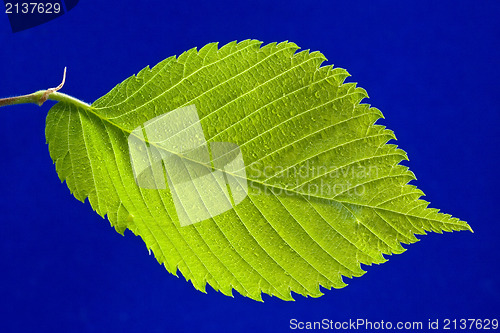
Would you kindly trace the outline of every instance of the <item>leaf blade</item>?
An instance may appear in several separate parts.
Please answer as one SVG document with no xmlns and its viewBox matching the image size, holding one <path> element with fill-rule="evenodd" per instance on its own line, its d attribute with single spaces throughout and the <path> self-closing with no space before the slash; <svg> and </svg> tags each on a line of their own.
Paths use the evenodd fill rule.
<svg viewBox="0 0 500 333">
<path fill-rule="evenodd" d="M 106 216 L 120 234 L 128 229 L 143 238 L 148 248 L 170 273 L 177 274 L 177 268 L 198 289 L 204 291 L 207 282 L 215 289 L 231 296 L 233 288 L 244 295 L 261 301 L 261 291 L 291 301 L 291 291 L 315 297 L 322 295 L 319 286 L 339 288 L 346 286 L 341 277 L 361 276 L 365 272 L 359 264 L 385 263 L 384 254 L 403 253 L 401 243 L 409 244 L 418 240 L 414 235 L 432 231 L 471 230 L 467 223 L 427 208 L 427 202 L 419 199 L 424 193 L 407 183 L 415 178 L 410 169 L 398 163 L 407 159 L 406 152 L 386 142 L 395 138 L 393 132 L 375 123 L 384 116 L 380 111 L 360 102 L 367 97 L 366 91 L 352 83 L 343 83 L 349 74 L 345 70 L 321 65 L 327 59 L 319 52 L 298 51 L 295 44 L 287 42 L 262 46 L 260 41 L 232 42 L 218 49 L 214 42 L 198 50 L 192 49 L 179 56 L 167 58 L 151 69 L 147 67 L 118 85 L 86 109 L 58 102 L 47 115 L 46 135 L 50 153 L 60 178 L 65 181 L 76 198 L 83 201 L 87 198 L 99 215 Z M 164 113 L 191 104 L 196 105 L 207 142 L 233 142 L 239 146 L 245 159 L 249 188 L 248 197 L 232 210 L 188 227 L 179 226 L 170 189 L 149 190 L 137 187 L 130 163 L 127 140 L 134 128 Z M 331 193 L 332 184 L 345 186 Z M 314 170 L 299 177 L 299 170 Z M 321 195 L 312 192 L 313 187 L 319 189 Z M 355 192 L 363 187 L 362 196 Z"/>
</svg>

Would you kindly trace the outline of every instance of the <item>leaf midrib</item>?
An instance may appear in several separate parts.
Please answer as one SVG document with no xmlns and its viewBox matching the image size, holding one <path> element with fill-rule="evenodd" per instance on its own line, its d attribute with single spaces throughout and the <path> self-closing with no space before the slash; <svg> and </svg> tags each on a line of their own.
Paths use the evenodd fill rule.
<svg viewBox="0 0 500 333">
<path fill-rule="evenodd" d="M 464 226 L 459 219 L 458 222 L 435 219 L 401 212 L 377 206 L 352 202 L 325 197 L 315 194 L 308 194 L 278 186 L 263 182 L 247 177 L 246 180 L 254 184 L 259 185 L 281 191 L 286 191 L 301 196 L 305 196 L 316 199 L 336 202 L 344 206 L 346 204 L 366 208 L 385 211 L 391 213 L 398 214 L 403 216 L 426 220 L 426 221 L 437 222 L 446 224 Z M 82 103 L 75 99 L 78 103 L 71 100 L 58 101 L 61 103 L 73 104 L 76 108 L 78 112 L 85 111 L 89 114 L 98 118 L 104 123 L 106 123 L 120 130 L 126 134 L 124 135 L 133 135 L 139 139 L 133 132 L 113 122 L 107 118 L 102 116 L 95 111 L 98 110 L 90 105 Z M 236 178 L 243 179 L 243 177 L 221 169 L 215 168 L 210 165 L 193 160 L 175 152 L 168 151 L 164 147 L 160 147 L 154 143 L 143 140 L 147 143 L 161 149 L 165 150 L 186 160 L 215 170 L 224 172 Z M 377 178 L 370 181 L 375 181 L 380 180 L 380 178 Z M 400 176 L 401 175 L 395 175 L 391 177 Z M 472 230 L 469 226 L 468 230 Z"/>
</svg>

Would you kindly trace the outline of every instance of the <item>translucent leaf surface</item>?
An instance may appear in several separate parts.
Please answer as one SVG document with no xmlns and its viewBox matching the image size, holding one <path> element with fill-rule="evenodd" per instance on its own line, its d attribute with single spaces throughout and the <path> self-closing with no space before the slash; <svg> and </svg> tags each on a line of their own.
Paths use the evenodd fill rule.
<svg viewBox="0 0 500 333">
<path fill-rule="evenodd" d="M 407 183 L 415 178 L 411 171 L 398 163 L 407 158 L 405 152 L 386 142 L 395 138 L 393 132 L 374 123 L 383 116 L 378 109 L 359 103 L 368 96 L 363 89 L 344 81 L 349 75 L 344 69 L 321 65 L 326 59 L 320 52 L 298 51 L 297 45 L 287 42 L 262 46 L 257 40 L 230 43 L 220 48 L 214 43 L 166 59 L 151 69 L 147 68 L 124 81 L 88 108 L 59 101 L 47 116 L 46 134 L 50 152 L 60 178 L 65 181 L 76 198 L 83 202 L 87 197 L 99 216 L 106 216 L 119 233 L 128 229 L 140 236 L 159 261 L 174 275 L 179 271 L 198 289 L 204 291 L 207 283 L 229 296 L 234 288 L 243 295 L 260 300 L 262 292 L 287 300 L 292 299 L 291 292 L 316 297 L 321 295 L 320 286 L 330 289 L 345 287 L 343 277 L 362 276 L 361 264 L 385 263 L 384 255 L 404 252 L 402 245 L 417 242 L 416 234 L 471 229 L 466 223 L 428 207 L 428 202 L 421 200 L 422 191 Z M 168 116 L 179 110 L 190 110 L 194 118 Z M 147 157 L 141 162 L 132 158 L 141 152 Z M 166 134 L 173 127 L 174 134 Z"/>
</svg>

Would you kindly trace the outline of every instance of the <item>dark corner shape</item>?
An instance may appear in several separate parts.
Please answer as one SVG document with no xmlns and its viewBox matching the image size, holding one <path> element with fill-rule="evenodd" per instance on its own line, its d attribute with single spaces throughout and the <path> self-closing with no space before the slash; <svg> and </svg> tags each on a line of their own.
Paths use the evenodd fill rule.
<svg viewBox="0 0 500 333">
<path fill-rule="evenodd" d="M 79 0 L 38 0 L 34 1 L 24 0 L 4 0 L 5 7 L 4 11 L 7 15 L 11 26 L 12 32 L 19 32 L 34 27 L 52 20 L 63 15 L 67 12 L 72 9 L 78 4 Z"/>
</svg>

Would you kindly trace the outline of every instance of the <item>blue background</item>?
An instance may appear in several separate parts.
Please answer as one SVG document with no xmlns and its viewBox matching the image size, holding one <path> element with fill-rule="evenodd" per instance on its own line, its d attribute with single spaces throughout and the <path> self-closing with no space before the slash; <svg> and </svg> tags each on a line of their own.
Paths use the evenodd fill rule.
<svg viewBox="0 0 500 333">
<path fill-rule="evenodd" d="M 58 19 L 22 32 L 12 34 L 6 14 L 0 13 L 0 97 L 27 93 L 58 85 L 65 65 L 69 68 L 64 92 L 91 103 L 125 78 L 172 55 L 216 40 L 221 43 L 252 38 L 268 42 L 290 40 L 305 49 L 319 50 L 335 65 L 347 69 L 358 84 L 370 93 L 369 103 L 381 109 L 387 119 L 380 122 L 396 132 L 399 146 L 408 152 L 411 161 L 406 163 L 419 179 L 416 183 L 435 207 L 469 222 L 476 233 L 429 234 L 403 254 L 394 256 L 384 265 L 368 267 L 366 276 L 347 281 L 348 288 L 329 291 L 317 300 L 296 295 L 296 302 L 286 302 L 265 295 L 263 304 L 237 295 L 232 299 L 210 289 L 207 295 L 195 290 L 190 283 L 167 273 L 148 253 L 141 239 L 128 232 L 122 238 L 87 205 L 74 199 L 65 185 L 60 183 L 45 145 L 44 120 L 51 104 L 13 106 L 0 109 L 0 173 L 0 332 L 184 332 L 289 331 L 289 319 L 312 321 L 327 318 L 337 321 L 364 318 L 374 321 L 423 321 L 448 318 L 498 318 L 500 313 L 498 196 L 499 182 L 500 66 L 500 1 L 177 1 L 81 1 L 75 8 Z"/>
</svg>

